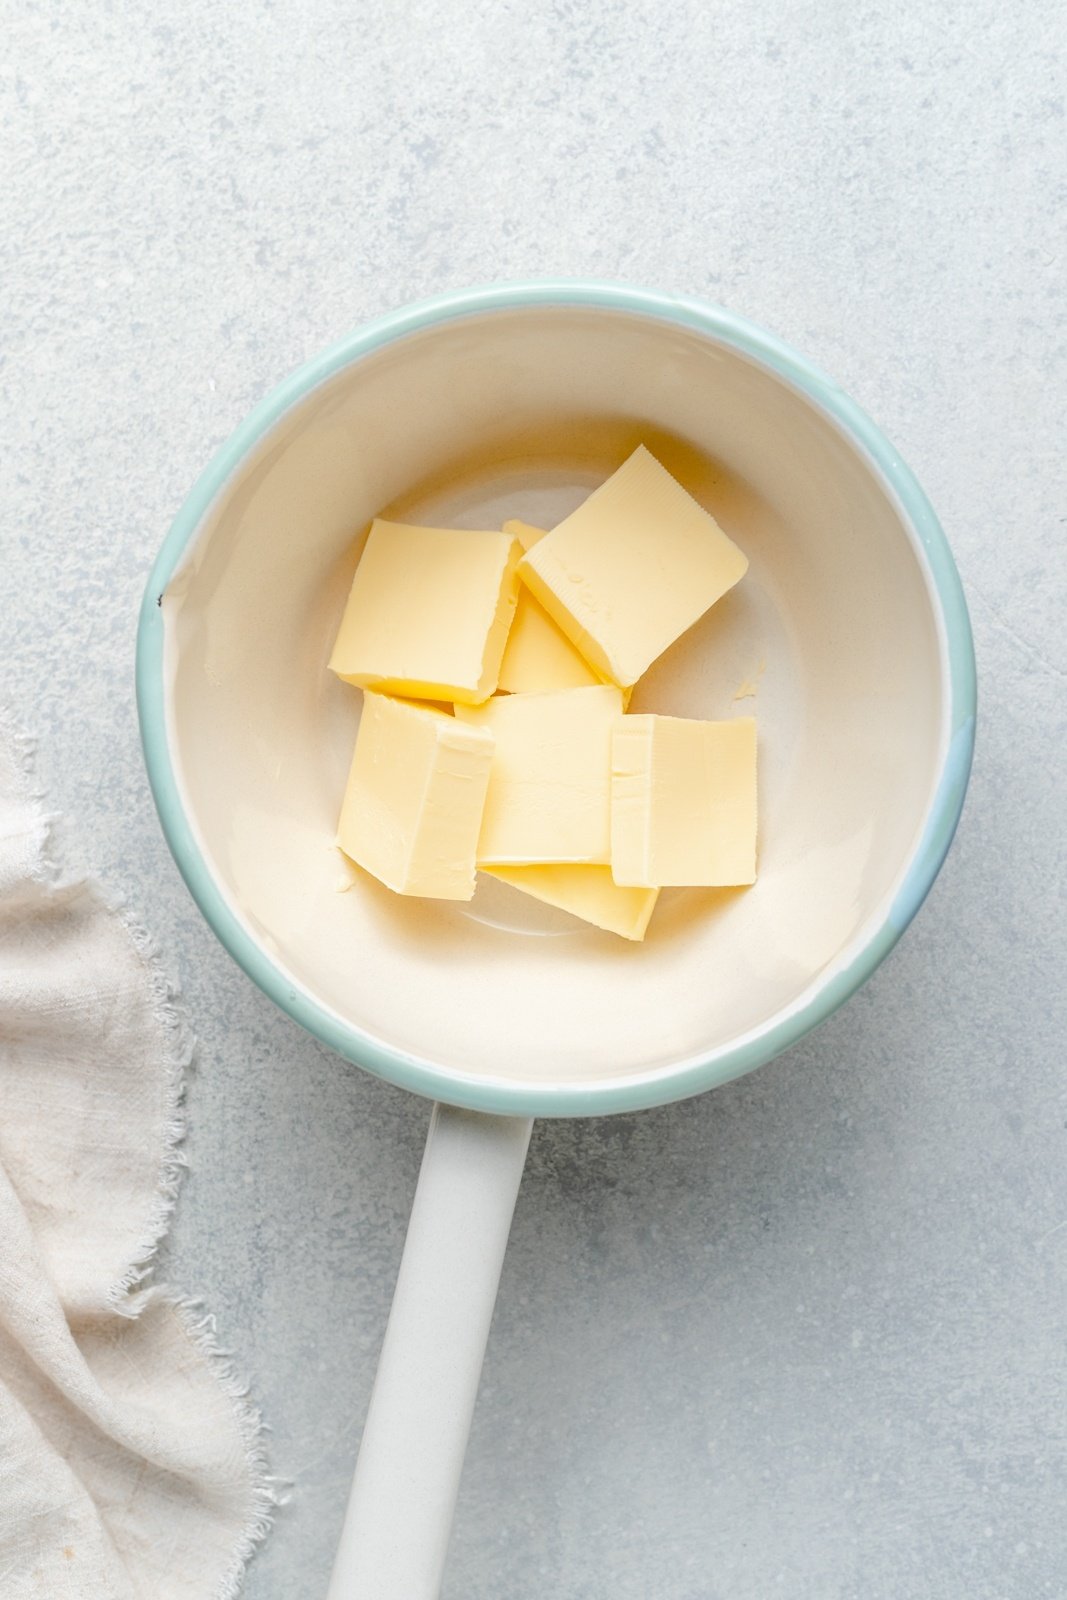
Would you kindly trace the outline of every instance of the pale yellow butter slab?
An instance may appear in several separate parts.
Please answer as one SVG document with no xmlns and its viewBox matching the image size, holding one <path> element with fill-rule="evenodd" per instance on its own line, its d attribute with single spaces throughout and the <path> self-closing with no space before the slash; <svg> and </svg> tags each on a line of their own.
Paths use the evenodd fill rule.
<svg viewBox="0 0 1067 1600">
<path fill-rule="evenodd" d="M 523 547 L 505 532 L 417 527 L 375 519 L 356 570 L 329 667 L 346 681 L 383 692 L 419 699 L 480 704 L 496 690 L 501 663 L 518 596 L 517 565 Z"/>
<path fill-rule="evenodd" d="M 614 882 L 627 887 L 661 887 L 669 885 L 734 886 L 751 884 L 756 878 L 757 803 L 756 721 L 748 716 L 718 723 L 636 713 L 619 720 L 612 741 L 611 863 Z"/>
<path fill-rule="evenodd" d="M 556 864 L 486 868 L 488 874 L 543 902 L 564 910 L 586 922 L 635 942 L 643 940 L 659 890 L 624 888 L 614 884 L 609 866 Z"/>
<path fill-rule="evenodd" d="M 622 712 L 622 695 L 615 686 L 603 685 L 544 693 L 500 695 L 481 707 L 455 706 L 456 719 L 491 732 L 496 742 L 478 850 L 479 866 L 573 863 L 608 864 L 610 855 L 611 735 Z"/>
<path fill-rule="evenodd" d="M 600 677 L 623 687 L 631 686 L 664 651 L 745 574 L 748 560 L 711 517 L 642 445 L 579 508 L 528 550 L 519 567 L 520 577 Z"/>
<path fill-rule="evenodd" d="M 476 851 L 491 768 L 494 741 L 490 731 L 457 721 L 449 714 L 427 706 L 367 691 L 338 827 L 337 843 L 348 856 L 398 894 L 466 901 L 474 894 Z"/>
</svg>

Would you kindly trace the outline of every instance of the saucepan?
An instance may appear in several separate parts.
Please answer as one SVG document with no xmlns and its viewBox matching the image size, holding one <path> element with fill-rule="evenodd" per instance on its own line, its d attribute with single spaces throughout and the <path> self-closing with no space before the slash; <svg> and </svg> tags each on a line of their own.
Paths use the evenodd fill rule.
<svg viewBox="0 0 1067 1600">
<path fill-rule="evenodd" d="M 289 377 L 243 423 L 196 484 L 170 530 L 148 581 L 138 634 L 138 699 L 148 773 L 167 839 L 196 902 L 225 946 L 267 995 L 344 1058 L 436 1103 L 330 1594 L 332 1600 L 428 1600 L 437 1593 L 487 1333 L 532 1118 L 632 1112 L 720 1086 L 786 1050 L 848 998 L 892 948 L 929 891 L 955 830 L 971 768 L 976 681 L 968 614 L 953 560 L 930 505 L 894 448 L 831 379 L 778 340 L 728 312 L 690 299 L 593 282 L 503 286 L 446 296 L 370 323 Z M 748 576 L 652 667 L 631 706 L 699 718 L 753 712 L 759 725 L 759 878 L 750 890 L 665 890 L 644 943 L 627 943 L 489 880 L 469 904 L 403 899 L 344 865 L 334 831 L 361 699 L 326 670 L 327 657 L 370 518 L 492 529 L 512 517 L 550 528 L 642 443 L 709 509 L 750 558 Z"/>
</svg>

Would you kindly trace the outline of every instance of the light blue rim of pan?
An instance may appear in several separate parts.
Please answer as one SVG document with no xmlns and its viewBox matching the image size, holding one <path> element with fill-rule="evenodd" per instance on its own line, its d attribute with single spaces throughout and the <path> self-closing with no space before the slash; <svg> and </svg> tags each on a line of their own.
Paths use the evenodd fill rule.
<svg viewBox="0 0 1067 1600">
<path fill-rule="evenodd" d="M 149 780 L 167 841 L 194 899 L 223 945 L 259 987 L 310 1033 L 362 1067 L 407 1090 L 476 1110 L 517 1115 L 593 1115 L 629 1111 L 691 1096 L 745 1074 L 792 1046 L 844 1003 L 889 953 L 920 907 L 945 859 L 961 813 L 972 761 L 976 705 L 975 659 L 967 605 L 949 545 L 921 486 L 888 439 L 830 377 L 767 331 L 723 309 L 697 300 L 618 284 L 565 280 L 498 285 L 444 295 L 370 321 L 294 372 L 262 400 L 215 455 L 175 517 L 149 577 L 140 614 L 136 655 L 136 685 L 141 734 Z M 231 907 L 202 851 L 186 813 L 168 735 L 164 665 L 164 621 L 160 599 L 212 506 L 266 435 L 315 388 L 388 344 L 460 318 L 551 307 L 602 310 L 664 321 L 733 348 L 795 388 L 824 413 L 867 459 L 889 488 L 927 562 L 947 644 L 949 740 L 927 822 L 894 900 L 881 921 L 868 927 L 845 965 L 831 965 L 787 1011 L 723 1047 L 662 1067 L 592 1083 L 542 1083 L 463 1073 L 393 1047 L 356 1027 L 322 1004 L 275 961 Z"/>
</svg>

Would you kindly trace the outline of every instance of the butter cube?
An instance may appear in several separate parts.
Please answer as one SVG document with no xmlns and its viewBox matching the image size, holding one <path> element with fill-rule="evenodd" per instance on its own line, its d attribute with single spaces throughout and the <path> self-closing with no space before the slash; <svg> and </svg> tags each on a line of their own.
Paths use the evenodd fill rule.
<svg viewBox="0 0 1067 1600">
<path fill-rule="evenodd" d="M 468 901 L 474 894 L 476 848 L 492 762 L 493 736 L 487 729 L 463 724 L 443 711 L 367 691 L 336 838 L 343 852 L 398 894 Z"/>
<path fill-rule="evenodd" d="M 752 884 L 756 876 L 757 797 L 756 790 L 756 723 L 752 717 L 714 723 L 641 713 L 620 719 L 613 736 L 612 755 L 611 862 L 614 881 L 621 886 L 646 887 L 673 885 L 730 886 Z"/>
<path fill-rule="evenodd" d="M 624 687 L 634 684 L 652 662 L 744 575 L 748 559 L 643 445 L 574 512 L 527 552 L 520 565 L 519 575 L 601 678 Z"/>
<path fill-rule="evenodd" d="M 470 726 L 490 730 L 496 742 L 477 855 L 479 866 L 549 863 L 610 863 L 611 736 L 623 710 L 620 689 L 604 685 L 546 693 L 501 696 L 478 708 L 455 705 L 456 718 Z"/>
<path fill-rule="evenodd" d="M 329 666 L 346 682 L 417 699 L 482 703 L 494 692 L 518 593 L 516 569 L 523 547 L 503 532 L 426 528 L 375 519 L 357 568 Z"/>
<path fill-rule="evenodd" d="M 498 689 L 510 692 L 541 692 L 570 687 L 592 686 L 602 682 L 525 585 L 520 585 L 516 608 L 499 673 Z M 545 531 L 519 521 L 504 522 L 503 532 L 517 538 L 525 551 L 546 535 Z"/>
<path fill-rule="evenodd" d="M 613 881 L 610 867 L 599 865 L 534 865 L 490 868 L 488 874 L 548 904 L 558 907 L 591 924 L 635 942 L 643 940 L 658 894 L 658 889 L 619 888 Z"/>
</svg>

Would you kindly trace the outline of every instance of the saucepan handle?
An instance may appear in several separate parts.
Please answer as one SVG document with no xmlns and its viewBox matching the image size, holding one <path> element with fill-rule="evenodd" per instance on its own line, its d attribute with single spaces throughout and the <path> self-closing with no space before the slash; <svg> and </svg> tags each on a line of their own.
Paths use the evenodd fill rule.
<svg viewBox="0 0 1067 1600">
<path fill-rule="evenodd" d="M 435 1600 L 439 1593 L 454 1508 L 504 1253 L 532 1126 L 528 1119 L 489 1116 L 437 1105 L 433 1111 L 402 1259 L 327 1600 Z"/>
</svg>

